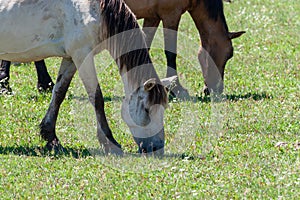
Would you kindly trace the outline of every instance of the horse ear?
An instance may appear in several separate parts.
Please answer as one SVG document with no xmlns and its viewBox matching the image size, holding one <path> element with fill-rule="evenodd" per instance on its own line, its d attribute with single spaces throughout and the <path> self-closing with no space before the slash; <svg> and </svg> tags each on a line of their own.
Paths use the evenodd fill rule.
<svg viewBox="0 0 300 200">
<path fill-rule="evenodd" d="M 239 37 L 243 34 L 247 32 L 243 31 L 240 31 L 238 32 L 229 32 L 228 35 L 229 39 L 234 39 Z"/>
<path fill-rule="evenodd" d="M 171 87 L 175 84 L 177 79 L 178 79 L 178 76 L 172 76 L 170 77 L 169 77 L 162 79 L 161 80 L 162 85 L 168 90 L 166 91 L 169 91 Z"/>
<path fill-rule="evenodd" d="M 144 88 L 144 91 L 148 91 L 147 92 L 151 90 L 156 84 L 156 79 L 154 78 L 152 78 L 150 79 L 144 82 L 146 83 L 143 84 Z"/>
</svg>

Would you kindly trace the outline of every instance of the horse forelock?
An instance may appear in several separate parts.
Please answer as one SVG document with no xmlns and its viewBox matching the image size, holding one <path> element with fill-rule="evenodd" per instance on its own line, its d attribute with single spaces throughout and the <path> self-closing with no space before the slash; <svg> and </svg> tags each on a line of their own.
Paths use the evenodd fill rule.
<svg viewBox="0 0 300 200">
<path fill-rule="evenodd" d="M 168 97 L 167 92 L 164 86 L 160 84 L 157 84 L 156 86 L 149 91 L 149 104 L 152 105 L 159 104 L 166 108 L 168 101 Z"/>
</svg>

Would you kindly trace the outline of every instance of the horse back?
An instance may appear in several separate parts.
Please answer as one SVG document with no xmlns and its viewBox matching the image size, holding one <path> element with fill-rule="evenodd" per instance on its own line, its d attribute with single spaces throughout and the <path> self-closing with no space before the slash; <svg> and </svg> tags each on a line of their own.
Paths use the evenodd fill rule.
<svg viewBox="0 0 300 200">
<path fill-rule="evenodd" d="M 67 57 L 68 46 L 74 46 L 74 41 L 82 41 L 84 38 L 83 34 L 94 32 L 96 30 L 88 30 L 89 28 L 90 21 L 95 21 L 92 16 L 99 15 L 91 12 L 95 12 L 95 9 L 91 10 L 90 7 L 90 1 L 74 0 L 13 0 L 15 1 L 0 0 L 0 59 L 23 62 L 37 60 L 53 56 L 58 56 Z M 99 2 L 95 0 L 94 3 Z"/>
</svg>

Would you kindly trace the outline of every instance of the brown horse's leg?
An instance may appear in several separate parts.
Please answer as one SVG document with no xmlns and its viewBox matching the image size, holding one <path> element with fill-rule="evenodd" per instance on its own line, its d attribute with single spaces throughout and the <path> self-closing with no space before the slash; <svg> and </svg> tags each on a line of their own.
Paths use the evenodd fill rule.
<svg viewBox="0 0 300 200">
<path fill-rule="evenodd" d="M 72 79 L 76 71 L 76 68 L 72 60 L 64 58 L 62 61 L 61 65 L 55 86 L 52 94 L 52 98 L 47 112 L 40 125 L 40 133 L 43 139 L 47 140 L 47 144 L 46 146 L 49 150 L 53 149 L 55 150 L 59 150 L 60 146 L 59 141 L 56 135 L 55 131 L 55 127 L 58 114 L 60 106 L 64 99 L 69 86 Z"/>
<path fill-rule="evenodd" d="M 148 48 L 150 49 L 152 42 L 158 26 L 160 22 L 160 19 L 158 18 L 144 18 L 143 26 L 143 30 L 146 35 L 146 43 Z"/>
<path fill-rule="evenodd" d="M 53 83 L 51 78 L 47 70 L 44 60 L 39 60 L 41 61 L 36 61 L 35 64 L 38 78 L 37 89 L 40 91 L 38 92 L 51 91 L 53 89 L 54 83 Z"/>
<path fill-rule="evenodd" d="M 163 23 L 164 30 L 164 34 L 165 52 L 167 60 L 167 67 L 168 65 L 167 72 L 167 77 L 176 76 L 177 76 L 177 68 L 176 64 L 177 50 L 177 34 L 181 13 L 176 14 L 172 15 L 166 17 L 162 19 Z M 178 78 L 176 84 L 176 85 L 177 86 L 170 90 L 172 94 L 179 98 L 188 98 L 189 96 L 188 92 L 180 83 Z"/>
</svg>

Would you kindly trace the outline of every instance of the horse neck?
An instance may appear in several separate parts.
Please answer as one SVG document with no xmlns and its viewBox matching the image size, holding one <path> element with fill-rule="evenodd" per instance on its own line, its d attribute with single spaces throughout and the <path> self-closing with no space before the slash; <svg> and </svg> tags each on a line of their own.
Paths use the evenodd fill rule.
<svg viewBox="0 0 300 200">
<path fill-rule="evenodd" d="M 158 78 L 158 77 L 152 64 L 147 47 L 144 34 L 140 28 L 134 15 L 122 0 L 101 0 L 101 3 L 103 24 L 105 24 L 105 31 L 102 31 L 106 44 L 107 49 L 115 60 L 119 67 L 120 74 L 122 75 L 126 93 L 132 92 L 139 87 L 143 85 L 144 82 L 150 78 Z"/>
<path fill-rule="evenodd" d="M 222 0 L 214 1 L 211 2 L 207 0 L 203 0 L 205 1 L 201 1 L 191 10 L 189 12 L 198 30 L 201 41 L 202 46 L 208 50 L 209 52 L 211 48 L 214 48 L 214 43 L 231 45 L 231 43 L 226 44 L 229 41 L 228 36 L 228 28 L 224 14 L 223 9 L 223 4 Z M 214 7 L 212 2 L 216 2 Z"/>
</svg>

